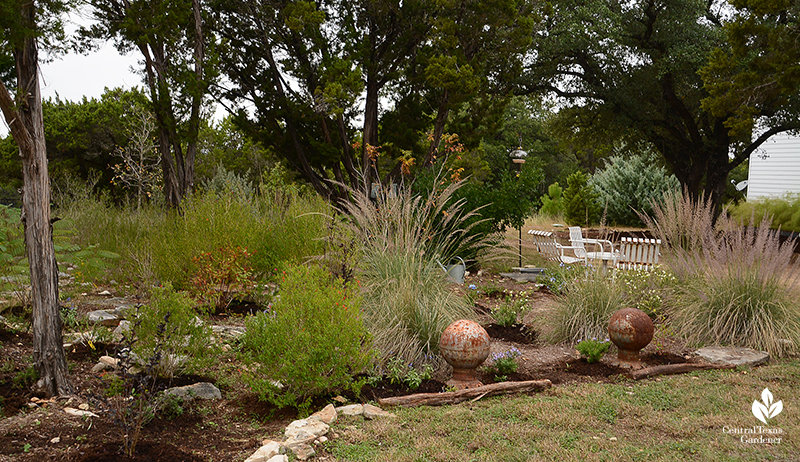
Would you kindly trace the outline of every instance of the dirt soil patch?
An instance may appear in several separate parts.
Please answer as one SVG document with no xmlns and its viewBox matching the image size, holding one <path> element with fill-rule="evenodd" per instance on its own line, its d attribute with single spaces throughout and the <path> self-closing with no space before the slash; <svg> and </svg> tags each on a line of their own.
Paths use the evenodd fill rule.
<svg viewBox="0 0 800 462">
<path fill-rule="evenodd" d="M 175 386 L 205 381 L 214 382 L 222 392 L 223 400 L 189 402 L 168 416 L 158 415 L 145 425 L 134 459 L 124 458 L 120 453 L 122 434 L 109 413 L 102 410 L 93 398 L 104 391 L 107 383 L 103 373 L 93 373 L 92 369 L 101 355 L 113 353 L 115 345 L 97 344 L 94 349 L 83 346 L 68 348 L 67 353 L 75 396 L 48 400 L 31 391 L 32 335 L 24 330 L 12 329 L 0 324 L 0 461 L 60 461 L 243 461 L 257 449 L 265 438 L 281 439 L 284 427 L 298 417 L 293 410 L 277 409 L 259 400 L 239 378 L 241 370 L 232 351 L 221 358 L 216 370 L 209 371 L 207 376 L 186 376 L 174 378 L 168 385 Z M 623 380 L 625 371 L 605 363 L 588 364 L 571 345 L 554 345 L 544 342 L 541 321 L 555 303 L 553 295 L 540 291 L 534 283 L 520 283 L 492 275 L 471 275 L 460 290 L 479 292 L 474 295 L 476 311 L 492 337 L 491 352 L 500 353 L 516 347 L 520 352 L 518 371 L 506 380 L 550 379 L 555 386 L 583 382 L 611 382 Z M 444 391 L 445 376 L 425 381 L 415 390 L 385 380 L 363 388 L 361 397 L 349 396 L 350 400 L 366 401 L 412 393 Z M 492 309 L 504 301 L 504 295 L 521 292 L 529 299 L 528 310 L 521 323 L 508 328 L 496 325 L 490 315 Z M 686 361 L 684 347 L 666 339 L 660 339 L 657 346 L 651 344 L 641 357 L 646 366 Z M 99 416 L 90 418 L 72 417 L 63 410 L 67 407 L 78 408 L 82 403 Z M 215 323 L 243 325 L 243 315 L 216 316 Z M 485 372 L 480 379 L 485 383 L 492 383 L 496 378 Z M 85 312 L 97 304 L 80 305 Z M 242 312 L 253 308 L 242 303 Z M 485 293 L 487 287 L 493 291 L 492 296 Z M 612 348 L 607 357 L 616 355 Z M 329 401 L 318 402 L 320 408 Z"/>
</svg>

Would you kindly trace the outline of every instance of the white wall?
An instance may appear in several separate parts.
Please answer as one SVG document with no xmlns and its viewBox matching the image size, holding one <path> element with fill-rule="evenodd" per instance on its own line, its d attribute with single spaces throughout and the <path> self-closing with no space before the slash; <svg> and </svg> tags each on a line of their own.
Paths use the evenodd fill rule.
<svg viewBox="0 0 800 462">
<path fill-rule="evenodd" d="M 791 136 L 785 133 L 781 133 L 772 137 L 750 156 L 747 192 L 747 199 L 751 200 L 766 196 L 779 196 L 789 193 L 800 193 L 800 137 Z"/>
</svg>

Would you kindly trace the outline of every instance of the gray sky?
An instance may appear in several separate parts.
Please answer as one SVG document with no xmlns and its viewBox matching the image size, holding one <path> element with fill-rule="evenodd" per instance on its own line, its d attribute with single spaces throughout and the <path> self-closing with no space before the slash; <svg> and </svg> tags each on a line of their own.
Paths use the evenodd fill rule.
<svg viewBox="0 0 800 462">
<path fill-rule="evenodd" d="M 99 98 L 103 94 L 106 87 L 110 88 L 123 87 L 121 88 L 143 87 L 142 79 L 131 71 L 131 67 L 138 68 L 136 55 L 132 54 L 125 56 L 120 55 L 111 43 L 106 43 L 103 47 L 86 56 L 73 53 L 62 56 L 57 60 L 40 66 L 40 85 L 43 99 L 58 97 L 62 100 L 80 102 L 84 96 L 88 99 L 93 98 Z M 8 130 L 4 117 L 0 117 L 0 137 L 6 137 Z"/>
</svg>

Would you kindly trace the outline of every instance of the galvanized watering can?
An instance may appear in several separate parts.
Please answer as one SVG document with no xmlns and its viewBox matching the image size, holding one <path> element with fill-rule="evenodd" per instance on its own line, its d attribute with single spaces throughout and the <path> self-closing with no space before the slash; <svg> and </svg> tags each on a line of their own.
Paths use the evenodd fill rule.
<svg viewBox="0 0 800 462">
<path fill-rule="evenodd" d="M 437 259 L 437 262 L 442 269 L 447 275 L 450 280 L 458 284 L 463 284 L 465 276 L 466 270 L 466 265 L 464 261 L 461 257 L 456 256 L 452 259 L 457 259 L 460 263 L 444 265 L 439 261 Z"/>
</svg>

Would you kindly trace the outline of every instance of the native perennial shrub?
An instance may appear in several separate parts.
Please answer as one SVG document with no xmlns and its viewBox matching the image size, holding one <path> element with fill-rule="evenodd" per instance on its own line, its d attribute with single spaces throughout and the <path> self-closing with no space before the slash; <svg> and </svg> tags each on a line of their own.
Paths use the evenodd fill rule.
<svg viewBox="0 0 800 462">
<path fill-rule="evenodd" d="M 211 328 L 197 317 L 193 300 L 183 293 L 174 291 L 170 284 L 152 289 L 150 305 L 139 308 L 132 319 L 132 330 L 135 337 L 131 347 L 134 357 L 144 361 L 157 355 L 159 360 L 152 372 L 164 377 L 173 377 L 179 370 L 197 371 L 214 358 L 215 348 L 210 341 L 212 334 Z"/>
<path fill-rule="evenodd" d="M 312 398 L 346 390 L 359 391 L 360 383 L 352 378 L 367 369 L 371 359 L 371 341 L 361 321 L 358 289 L 333 278 L 325 271 L 316 267 L 288 266 L 279 279 L 280 291 L 272 310 L 265 310 L 246 320 L 246 333 L 242 339 L 241 358 L 250 364 L 252 371 L 245 379 L 261 399 L 280 407 L 296 407 L 302 412 L 308 411 Z"/>
</svg>

